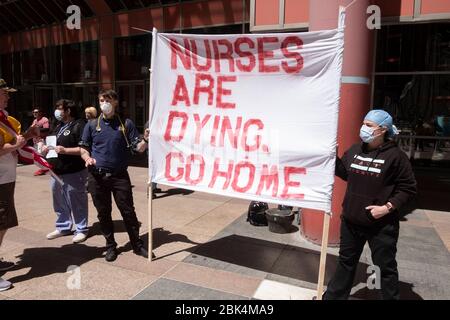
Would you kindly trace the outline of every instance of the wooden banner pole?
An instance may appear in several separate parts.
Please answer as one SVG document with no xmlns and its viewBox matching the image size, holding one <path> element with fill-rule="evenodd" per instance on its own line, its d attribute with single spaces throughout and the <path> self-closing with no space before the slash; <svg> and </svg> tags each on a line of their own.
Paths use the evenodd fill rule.
<svg viewBox="0 0 450 320">
<path fill-rule="evenodd" d="M 151 133 L 148 139 L 148 152 L 149 156 L 148 161 L 149 172 L 148 183 L 148 231 L 148 261 L 152 263 L 153 249 L 153 212 L 152 207 L 153 201 L 152 178 L 153 167 L 152 163 L 151 140 Z M 156 42 L 157 32 L 156 28 L 153 28 L 152 37 L 152 49 L 150 65 L 150 72 L 149 95 L 149 129 L 151 123 L 153 108 L 153 101 L 152 97 L 153 93 L 153 65 L 156 49 Z"/>
<path fill-rule="evenodd" d="M 321 249 L 320 260 L 317 291 L 317 300 L 322 300 L 322 296 L 323 292 L 325 276 L 326 264 L 327 253 L 328 241 L 329 230 L 330 220 L 330 213 L 324 213 L 323 230 Z"/>
<path fill-rule="evenodd" d="M 324 212 L 323 229 L 321 248 L 320 260 L 318 280 L 317 289 L 317 300 L 322 300 L 325 277 L 328 240 L 331 215 L 331 212 Z M 338 23 L 338 29 L 345 29 L 345 21 L 346 15 L 345 13 L 346 9 L 355 3 L 355 1 L 351 2 L 347 7 L 339 6 Z"/>
</svg>

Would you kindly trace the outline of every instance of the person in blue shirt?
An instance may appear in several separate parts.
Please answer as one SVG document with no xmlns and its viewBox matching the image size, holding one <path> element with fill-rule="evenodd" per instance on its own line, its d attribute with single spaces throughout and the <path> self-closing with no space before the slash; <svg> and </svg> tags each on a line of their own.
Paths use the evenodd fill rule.
<svg viewBox="0 0 450 320">
<path fill-rule="evenodd" d="M 123 119 L 118 112 L 118 94 L 112 90 L 104 90 L 99 93 L 99 100 L 101 113 L 98 118 L 90 120 L 84 129 L 80 145 L 82 149 L 81 156 L 89 170 L 88 183 L 88 188 L 98 213 L 98 217 L 102 233 L 106 240 L 106 250 L 105 260 L 111 262 L 117 258 L 117 244 L 114 237 L 114 227 L 111 214 L 112 210 L 111 193 L 113 196 L 116 204 L 122 216 L 134 253 L 147 258 L 148 253 L 139 234 L 139 222 L 136 216 L 133 200 L 131 181 L 127 170 L 129 157 L 134 151 L 145 152 L 147 143 L 145 140 L 140 140 L 138 131 L 130 119 Z"/>
</svg>

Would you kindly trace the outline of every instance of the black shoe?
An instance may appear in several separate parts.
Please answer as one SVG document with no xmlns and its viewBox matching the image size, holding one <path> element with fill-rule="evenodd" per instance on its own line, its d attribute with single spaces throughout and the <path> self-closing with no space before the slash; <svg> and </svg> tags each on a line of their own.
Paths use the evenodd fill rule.
<svg viewBox="0 0 450 320">
<path fill-rule="evenodd" d="M 137 255 L 141 256 L 145 258 L 148 258 L 148 251 L 143 247 L 139 247 L 138 249 L 134 249 L 133 252 Z"/>
<path fill-rule="evenodd" d="M 0 271 L 6 271 L 11 269 L 15 267 L 16 264 L 12 262 L 4 261 L 1 259 L 0 260 Z"/>
<path fill-rule="evenodd" d="M 105 258 L 106 261 L 111 262 L 116 260 L 117 258 L 117 252 L 116 248 L 109 248 L 106 253 Z"/>
</svg>

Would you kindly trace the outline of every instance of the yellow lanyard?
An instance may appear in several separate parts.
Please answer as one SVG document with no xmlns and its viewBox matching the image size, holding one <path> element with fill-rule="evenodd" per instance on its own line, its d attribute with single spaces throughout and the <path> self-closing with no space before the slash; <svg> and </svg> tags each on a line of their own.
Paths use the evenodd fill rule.
<svg viewBox="0 0 450 320">
<path fill-rule="evenodd" d="M 117 115 L 118 121 L 119 119 L 120 125 L 120 129 L 119 129 L 122 133 L 124 137 L 128 148 L 130 147 L 130 145 L 127 137 L 125 131 L 125 127 L 119 115 Z M 105 116 L 102 114 L 98 117 L 97 122 L 96 131 L 99 132 L 101 131 L 100 121 L 100 117 Z M 116 115 L 114 116 L 115 118 L 116 116 Z"/>
</svg>

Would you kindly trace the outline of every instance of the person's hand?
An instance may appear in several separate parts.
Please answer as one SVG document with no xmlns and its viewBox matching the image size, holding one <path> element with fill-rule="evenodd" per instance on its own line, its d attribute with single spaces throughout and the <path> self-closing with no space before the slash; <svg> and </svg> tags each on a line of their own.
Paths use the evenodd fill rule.
<svg viewBox="0 0 450 320">
<path fill-rule="evenodd" d="M 89 158 L 85 160 L 85 166 L 87 167 L 91 166 L 95 166 L 96 164 L 96 160 L 93 158 L 89 157 Z"/>
<path fill-rule="evenodd" d="M 19 149 L 26 145 L 27 141 L 24 137 L 25 136 L 20 135 L 18 136 L 17 137 L 15 145 L 17 149 Z"/>
<path fill-rule="evenodd" d="M 58 154 L 65 154 L 66 152 L 65 148 L 62 146 L 56 146 L 55 148 L 55 152 Z"/>
<path fill-rule="evenodd" d="M 387 206 L 383 205 L 384 206 L 370 206 L 366 207 L 366 210 L 370 210 L 371 215 L 376 219 L 379 219 L 389 213 L 389 208 L 388 210 Z"/>
<path fill-rule="evenodd" d="M 47 145 L 43 145 L 41 149 L 41 152 L 43 156 L 46 156 L 48 153 L 50 149 Z"/>
<path fill-rule="evenodd" d="M 36 125 L 34 125 L 30 127 L 25 134 L 26 139 L 28 140 L 28 139 L 40 137 L 40 128 Z"/>
</svg>

